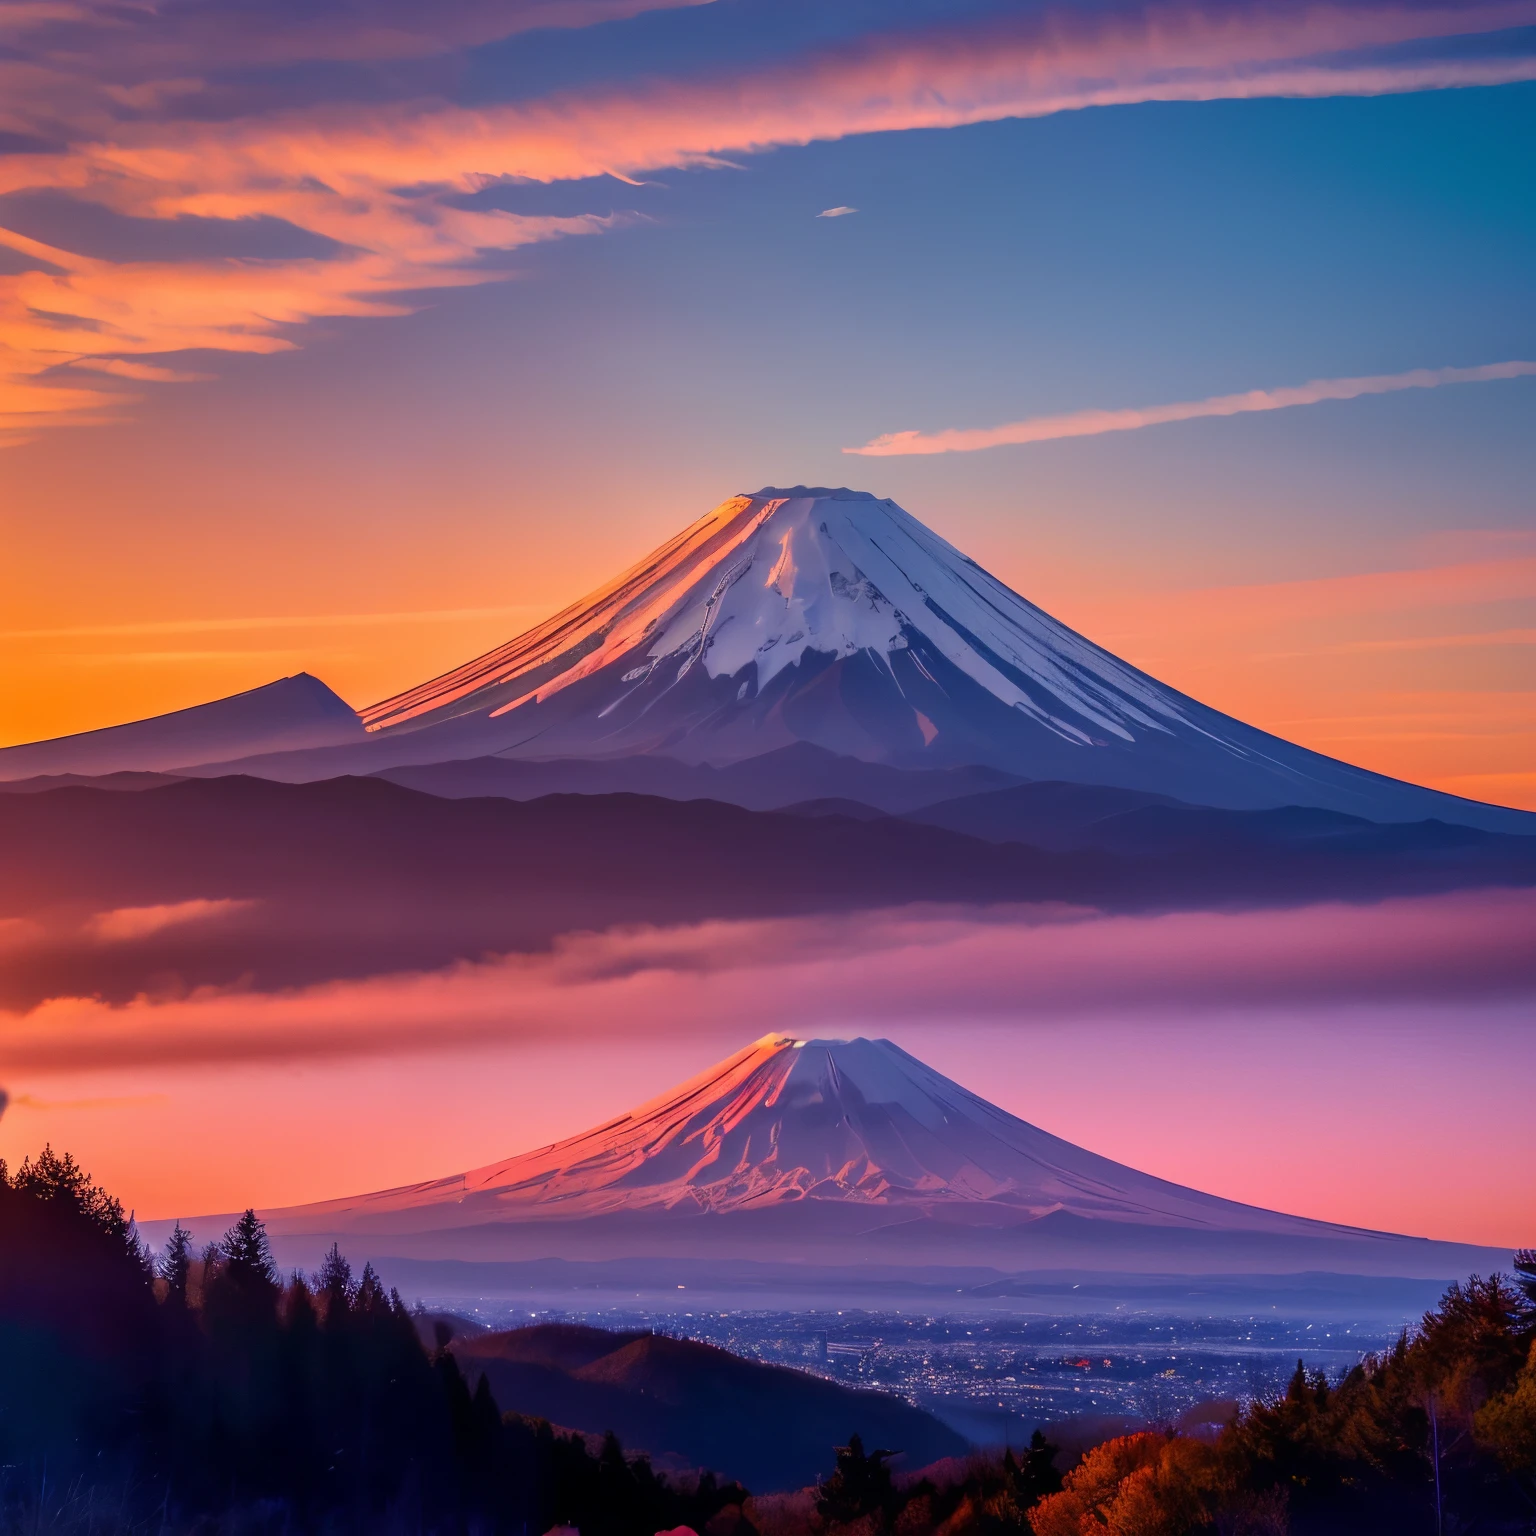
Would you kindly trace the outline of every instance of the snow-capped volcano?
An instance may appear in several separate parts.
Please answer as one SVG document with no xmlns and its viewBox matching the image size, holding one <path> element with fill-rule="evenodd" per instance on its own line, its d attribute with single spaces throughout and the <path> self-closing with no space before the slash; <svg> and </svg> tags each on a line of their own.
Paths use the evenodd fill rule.
<svg viewBox="0 0 1536 1536">
<path fill-rule="evenodd" d="M 1100 1220 L 1154 1225 L 1283 1233 L 1317 1233 L 1321 1224 L 1226 1201 L 1146 1175 L 1075 1146 L 1005 1112 L 883 1039 L 805 1040 L 772 1033 L 628 1114 L 560 1143 L 452 1177 L 307 1210 L 366 1221 L 379 1216 L 451 1211 L 453 1222 L 574 1219 L 638 1211 L 725 1215 L 819 1202 L 940 1214 L 964 1210 L 966 1222 L 1011 1225 L 1059 1212 Z"/>
<path fill-rule="evenodd" d="M 281 1249 L 299 1257 L 335 1240 L 351 1251 L 432 1259 L 547 1259 L 681 1257 L 845 1265 L 872 1261 L 897 1266 L 984 1264 L 1010 1267 L 1220 1271 L 1245 1269 L 1448 1275 L 1487 1260 L 1486 1252 L 1353 1229 L 1252 1207 L 1156 1178 L 1073 1145 L 1006 1112 L 882 1039 L 802 1040 L 779 1034 L 764 1037 L 667 1093 L 579 1136 L 462 1174 L 348 1199 L 263 1213 Z M 193 1224 L 198 1235 L 219 1230 L 220 1217 Z"/>
<path fill-rule="evenodd" d="M 794 486 L 732 497 L 607 586 L 497 650 L 363 711 L 378 765 L 439 762 L 485 754 L 544 759 L 660 754 L 693 763 L 728 764 L 804 741 L 846 756 L 905 767 L 983 765 L 1028 778 L 1116 785 L 1234 809 L 1306 804 L 1388 821 L 1438 817 L 1497 830 L 1530 832 L 1531 817 L 1403 784 L 1297 747 L 1201 705 L 1125 663 L 1029 603 L 892 501 L 853 490 Z M 325 772 L 366 770 L 367 755 L 355 751 L 324 756 Z"/>
<path fill-rule="evenodd" d="M 758 697 L 810 655 L 835 661 L 867 655 L 900 690 L 897 659 L 934 684 L 924 656 L 937 655 L 1003 704 L 1069 741 L 1085 745 L 1104 733 L 1129 742 L 1137 730 L 1165 730 L 1181 713 L 1166 690 L 1033 607 L 891 501 L 860 492 L 798 486 L 731 498 L 606 588 L 489 655 L 362 713 L 370 731 L 478 712 L 501 716 L 530 701 L 542 702 L 621 661 L 630 662 L 601 718 L 619 714 L 630 697 L 653 703 L 698 671 L 734 683 L 737 703 Z M 912 737 L 933 741 L 935 730 L 914 704 Z"/>
<path fill-rule="evenodd" d="M 297 741 L 277 729 L 230 752 L 190 746 L 171 718 L 46 744 L 0 750 L 0 781 L 43 772 L 99 772 L 146 764 L 192 772 L 309 780 L 493 758 L 551 763 L 648 759 L 649 766 L 725 767 L 805 747 L 896 770 L 975 768 L 1019 779 L 1113 786 L 1231 810 L 1313 806 L 1385 822 L 1433 819 L 1530 836 L 1536 817 L 1411 786 L 1322 756 L 1220 714 L 1127 664 L 1034 606 L 890 500 L 854 490 L 793 486 L 733 496 L 605 587 L 492 652 L 364 710 L 323 740 Z M 780 805 L 826 793 L 788 773 Z M 221 714 L 238 699 L 187 712 Z M 629 786 L 655 792 L 654 771 Z"/>
</svg>

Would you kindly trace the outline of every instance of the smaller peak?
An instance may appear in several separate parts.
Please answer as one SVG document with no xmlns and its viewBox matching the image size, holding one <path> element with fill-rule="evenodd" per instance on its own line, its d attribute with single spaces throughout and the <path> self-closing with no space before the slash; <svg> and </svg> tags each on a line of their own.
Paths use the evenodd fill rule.
<svg viewBox="0 0 1536 1536">
<path fill-rule="evenodd" d="M 872 501 L 878 499 L 872 493 L 854 490 L 846 487 L 830 487 L 808 486 L 802 484 L 789 487 L 766 486 L 755 493 L 749 493 L 754 500 L 775 499 L 823 499 L 841 501 Z"/>
</svg>

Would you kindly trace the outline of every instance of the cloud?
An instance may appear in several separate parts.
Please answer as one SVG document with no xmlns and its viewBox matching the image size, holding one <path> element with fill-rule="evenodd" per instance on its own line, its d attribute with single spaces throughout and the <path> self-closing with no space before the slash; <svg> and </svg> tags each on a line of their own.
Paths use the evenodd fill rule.
<svg viewBox="0 0 1536 1536">
<path fill-rule="evenodd" d="M 859 209 L 844 205 L 840 205 L 823 210 L 817 214 L 817 218 L 837 218 L 857 213 Z"/>
<path fill-rule="evenodd" d="M 1222 396 L 1158 406 L 1117 410 L 1091 410 L 1032 418 L 985 429 L 953 429 L 927 434 L 913 430 L 884 434 L 861 447 L 844 449 L 843 453 L 874 457 L 970 452 L 999 446 L 1027 444 L 1131 430 L 1196 419 L 1268 411 L 1414 389 L 1427 389 L 1449 384 L 1503 380 L 1536 375 L 1536 362 L 1512 361 L 1466 368 L 1421 369 L 1390 375 L 1315 380 L 1300 386 Z"/>
<path fill-rule="evenodd" d="M 588 86 L 516 102 L 452 101 L 453 68 L 371 72 L 354 99 L 336 91 L 334 76 L 276 67 L 302 58 L 435 59 L 528 25 L 580 25 L 646 8 L 626 0 L 412 8 L 393 0 L 309 7 L 290 0 L 276 21 L 258 4 L 128 8 L 91 4 L 13 7 L 0 21 L 0 135 L 33 151 L 0 155 L 0 193 L 46 191 L 102 206 L 131 220 L 188 221 L 270 220 L 323 241 L 328 255 L 250 260 L 227 255 L 117 262 L 0 230 L 0 240 L 27 269 L 0 275 L 0 442 L 57 425 L 118 419 L 124 398 L 57 383 L 60 364 L 142 358 L 194 349 L 268 354 L 295 346 L 294 330 L 323 317 L 394 317 L 411 311 L 410 293 L 501 281 L 508 255 L 531 244 L 616 229 L 626 216 L 537 217 L 463 205 L 467 196 L 504 177 L 543 182 L 727 164 L 726 156 L 869 133 L 939 128 L 1109 104 L 1376 93 L 1536 80 L 1536 58 L 1501 45 L 1478 51 L 1467 39 L 1536 24 L 1536 0 L 1268 0 L 1237 6 L 1205 0 L 1081 7 L 1058 3 L 845 39 L 746 72 L 735 64 Z M 279 84 L 259 89 L 248 69 L 266 61 Z"/>
<path fill-rule="evenodd" d="M 15 45 L 31 43 L 33 56 L 57 64 L 108 43 L 119 75 L 139 83 L 118 87 L 126 100 L 143 101 L 166 88 L 159 77 L 182 68 L 207 70 L 324 61 L 389 61 L 425 59 L 541 28 L 576 29 L 656 10 L 681 8 L 710 0 L 437 0 L 427 7 L 409 0 L 187 0 L 182 5 L 121 5 L 112 0 L 46 0 L 31 4 L 11 0 L 0 13 L 0 37 Z"/>
<path fill-rule="evenodd" d="M 572 1040 L 655 1030 L 669 1037 L 717 1034 L 723 1018 L 745 1039 L 787 1023 L 806 1033 L 884 1032 L 896 1023 L 1051 1022 L 1104 1014 L 1190 1017 L 1234 1008 L 1522 999 L 1536 996 L 1536 892 L 1515 890 L 1396 900 L 1372 906 L 1325 904 L 1285 911 L 1114 917 L 1063 907 L 997 909 L 917 908 L 852 915 L 627 929 L 566 936 L 545 955 L 515 955 L 431 972 L 334 983 L 281 992 L 220 991 L 114 1007 L 93 999 L 58 997 L 24 1013 L 0 1014 L 0 1064 L 6 1071 L 67 1072 L 131 1065 L 384 1056 L 490 1041 Z"/>
<path fill-rule="evenodd" d="M 175 369 L 159 365 L 116 358 L 88 358 L 76 361 L 76 367 L 137 381 L 171 383 L 192 383 L 209 381 L 215 376 L 207 373 Z"/>
<path fill-rule="evenodd" d="M 233 899 L 195 899 L 176 903 L 115 909 L 94 915 L 85 925 L 86 935 L 98 942 L 111 943 L 136 940 L 172 927 L 224 918 L 256 905 L 253 901 Z"/>
<path fill-rule="evenodd" d="M 168 1096 L 162 1093 L 144 1093 L 139 1094 L 103 1096 L 67 1099 L 47 1099 L 29 1094 L 17 1094 L 10 1102 L 15 1106 L 45 1113 L 64 1111 L 86 1111 L 158 1105 L 168 1102 Z M 5 1096 L 0 1090 L 0 1101 Z M 0 1104 L 0 1114 L 4 1105 Z"/>
</svg>

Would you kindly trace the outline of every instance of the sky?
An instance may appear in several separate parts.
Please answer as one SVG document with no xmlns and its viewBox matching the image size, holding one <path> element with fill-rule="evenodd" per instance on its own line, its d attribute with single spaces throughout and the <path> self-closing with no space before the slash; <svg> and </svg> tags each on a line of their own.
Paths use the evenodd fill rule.
<svg viewBox="0 0 1536 1536">
<path fill-rule="evenodd" d="M 1034 601 L 1122 656 L 1220 709 L 1347 760 L 1465 795 L 1536 807 L 1536 0 L 703 0 L 446 0 L 427 8 L 392 0 L 7 0 L 0 15 L 0 745 L 175 709 L 307 669 L 361 707 L 485 650 L 595 587 L 729 495 L 765 484 L 847 484 L 892 497 Z M 1530 1166 L 1509 1083 L 1532 1078 L 1520 992 L 1408 998 L 1385 984 L 1326 998 L 1074 1001 L 1070 1024 L 963 1017 L 939 998 L 883 1029 L 961 1075 L 984 1070 L 996 1030 L 1022 1032 L 1000 1102 L 1154 1172 L 1311 1214 L 1493 1241 L 1529 1240 L 1536 1213 L 1515 1180 L 1465 1198 L 1488 1139 Z M 84 1149 L 151 1215 L 233 1199 L 253 1176 L 210 1125 L 266 1126 L 274 1147 L 250 1199 L 293 1200 L 485 1160 L 581 1126 L 742 1043 L 742 1029 L 699 1026 L 671 994 L 648 1037 L 619 1043 L 601 1080 L 548 1092 L 558 1053 L 539 1035 L 389 1056 L 264 1054 L 231 1071 L 207 1060 L 4 1055 L 0 1154 L 14 1156 L 47 1134 Z M 1304 1167 L 1283 1138 L 1231 1153 L 1254 1082 L 1316 1126 Z M 1368 1103 L 1378 1141 L 1343 1130 L 1373 1062 L 1398 1083 L 1411 1114 Z M 1112 1039 L 1102 1093 L 1044 1088 Z M 476 1115 L 421 1109 L 417 1079 L 450 1105 L 475 1082 Z M 1199 1089 L 1178 1062 L 1215 1038 Z M 1155 1108 L 1134 1097 L 1137 1062 L 1160 1086 Z M 414 1129 L 381 1137 L 378 1117 L 398 1109 Z"/>
</svg>

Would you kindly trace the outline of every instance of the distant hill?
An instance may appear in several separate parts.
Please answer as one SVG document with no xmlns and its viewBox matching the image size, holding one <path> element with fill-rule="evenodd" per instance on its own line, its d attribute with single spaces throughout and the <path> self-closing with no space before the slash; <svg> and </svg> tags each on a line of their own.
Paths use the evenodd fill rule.
<svg viewBox="0 0 1536 1536">
<path fill-rule="evenodd" d="M 455 1339 L 452 1348 L 471 1381 L 484 1372 L 500 1407 L 591 1433 L 613 1430 L 627 1448 L 658 1456 L 670 1453 L 763 1493 L 804 1486 L 833 1471 L 835 1449 L 857 1431 L 867 1443 L 902 1451 L 906 1467 L 914 1467 L 967 1450 L 964 1439 L 932 1416 L 884 1394 L 854 1390 L 799 1370 L 747 1360 L 711 1345 L 654 1334 L 616 1333 L 564 1323 Z"/>
<path fill-rule="evenodd" d="M 555 793 L 638 793 L 674 799 L 712 799 L 756 810 L 771 810 L 806 801 L 840 799 L 896 815 L 959 797 L 968 798 L 1018 783 L 1018 776 L 983 766 L 903 768 L 837 754 L 804 741 L 723 766 L 685 763 L 663 755 L 636 755 L 619 758 L 534 760 L 487 757 L 385 769 L 376 776 L 449 799 L 491 795 L 524 801 Z"/>
<path fill-rule="evenodd" d="M 0 780 L 9 781 L 48 775 L 109 775 L 128 771 L 153 772 L 260 752 L 322 749 L 366 740 L 360 717 L 321 680 L 303 672 L 235 695 L 155 717 L 75 735 L 0 749 Z"/>
<path fill-rule="evenodd" d="M 230 985 L 247 976 L 259 988 L 438 966 L 487 954 L 540 949 L 562 933 L 638 922 L 664 924 L 868 909 L 916 902 L 989 903 L 1061 901 L 1120 911 L 1368 898 L 1480 886 L 1536 884 L 1536 840 L 1435 823 L 1379 825 L 1327 812 L 1227 812 L 1149 805 L 1095 823 L 1118 828 L 1116 847 L 1050 851 L 900 819 L 754 812 L 718 802 L 620 794 L 448 800 L 369 777 L 293 785 L 233 776 L 180 781 L 130 794 L 82 786 L 0 797 L 0 918 L 24 919 L 31 938 L 11 944 L 0 980 L 0 1006 L 24 1007 L 62 993 L 127 1000 L 171 973 L 187 986 Z M 89 927 L 94 914 L 120 908 L 181 907 L 181 919 L 100 944 Z"/>
</svg>

